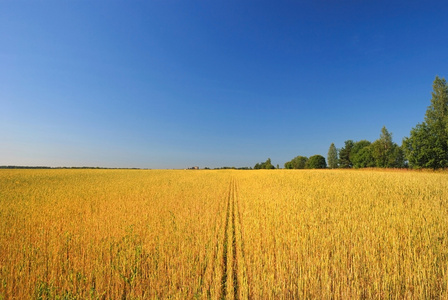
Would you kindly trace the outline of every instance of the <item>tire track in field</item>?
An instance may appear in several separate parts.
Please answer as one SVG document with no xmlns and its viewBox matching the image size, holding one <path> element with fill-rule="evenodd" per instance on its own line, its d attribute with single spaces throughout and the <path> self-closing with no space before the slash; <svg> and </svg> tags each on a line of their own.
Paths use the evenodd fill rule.
<svg viewBox="0 0 448 300">
<path fill-rule="evenodd" d="M 229 215 L 230 195 L 230 188 L 227 189 L 227 193 L 223 199 L 225 202 L 222 207 L 219 207 L 215 213 L 216 217 L 213 236 L 210 241 L 213 245 L 211 251 L 210 257 L 208 258 L 202 271 L 200 283 L 196 294 L 199 294 L 208 299 L 217 299 L 218 297 L 222 297 L 222 284 L 225 272 L 223 272 L 222 262 L 224 257 L 227 253 L 226 248 L 223 242 L 227 233 Z"/>
<path fill-rule="evenodd" d="M 243 244 L 241 215 L 239 209 L 237 190 L 237 184 L 234 178 L 230 183 L 229 191 L 227 201 L 226 221 L 223 245 L 223 260 L 222 264 L 223 268 L 222 273 L 222 286 L 221 299 L 248 299 L 247 280 Z"/>
<path fill-rule="evenodd" d="M 234 299 L 238 299 L 238 290 L 239 286 L 238 273 L 238 266 L 237 247 L 238 249 L 237 242 L 236 232 L 235 211 L 235 201 L 236 203 L 235 196 L 235 180 L 232 180 L 232 213 L 232 241 L 233 269 L 233 278 L 234 290 L 233 288 L 234 295 Z"/>
<path fill-rule="evenodd" d="M 238 194 L 238 183 L 234 180 L 234 204 L 236 208 L 237 213 L 236 214 L 238 228 L 237 232 L 238 236 L 237 240 L 239 241 L 237 251 L 239 257 L 240 267 L 237 269 L 240 271 L 239 282 L 240 282 L 239 287 L 239 291 L 238 298 L 243 299 L 249 299 L 250 297 L 249 285 L 250 279 L 247 270 L 246 266 L 248 265 L 246 259 L 245 247 L 244 240 L 244 235 L 240 205 Z"/>
<path fill-rule="evenodd" d="M 228 282 L 228 265 L 229 255 L 228 251 L 229 247 L 229 223 L 231 222 L 230 218 L 232 190 L 232 182 L 229 188 L 229 192 L 227 198 L 227 203 L 226 216 L 224 234 L 223 248 L 222 261 L 222 272 L 221 285 L 222 283 L 221 298 L 223 299 L 227 299 L 227 292 L 229 283 Z"/>
<path fill-rule="evenodd" d="M 206 263 L 203 270 L 202 274 L 205 279 L 201 280 L 200 289 L 202 291 L 202 295 L 206 295 L 207 298 L 210 299 L 217 295 L 213 293 L 214 288 L 213 283 L 214 279 L 214 275 L 218 270 L 216 263 L 219 258 L 219 249 L 221 237 L 224 227 L 228 220 L 223 220 L 223 222 L 220 222 L 221 218 L 221 208 L 218 208 L 215 214 L 216 214 L 215 228 L 213 238 L 214 236 L 214 242 L 211 250 L 212 252 L 211 257 Z M 224 208 L 226 212 L 228 209 L 228 203 L 226 203 Z"/>
</svg>

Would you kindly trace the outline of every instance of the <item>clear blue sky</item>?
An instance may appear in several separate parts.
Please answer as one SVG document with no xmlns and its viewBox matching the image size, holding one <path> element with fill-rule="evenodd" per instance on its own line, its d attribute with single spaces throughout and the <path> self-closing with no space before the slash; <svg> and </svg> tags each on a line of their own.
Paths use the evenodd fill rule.
<svg viewBox="0 0 448 300">
<path fill-rule="evenodd" d="M 237 166 L 251 166 L 270 157 L 274 165 L 284 163 L 296 156 L 326 155 L 332 141 L 339 149 L 347 139 L 373 141 L 379 137 L 382 126 L 386 126 L 398 144 L 418 122 L 422 122 L 431 97 L 432 83 L 436 75 L 448 78 L 448 2 L 443 1 L 173 1 L 0 1 L 0 165 L 97 166 L 118 167 L 166 168 Z"/>
</svg>

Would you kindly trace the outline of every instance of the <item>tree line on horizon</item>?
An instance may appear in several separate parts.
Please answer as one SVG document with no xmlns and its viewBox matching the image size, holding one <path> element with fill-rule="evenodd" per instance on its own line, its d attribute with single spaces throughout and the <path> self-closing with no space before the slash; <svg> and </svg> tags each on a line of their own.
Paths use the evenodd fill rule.
<svg viewBox="0 0 448 300">
<path fill-rule="evenodd" d="M 309 158 L 305 156 L 297 156 L 283 165 L 287 169 L 309 169 L 332 168 L 390 168 L 437 169 L 448 168 L 448 86 L 445 78 L 436 77 L 434 81 L 431 102 L 426 111 L 424 122 L 418 124 L 410 131 L 410 136 L 404 138 L 401 146 L 392 141 L 392 135 L 385 126 L 381 129 L 380 138 L 372 142 L 365 140 L 356 141 L 346 140 L 343 147 L 338 150 L 333 142 L 329 148 L 326 161 L 322 155 L 314 155 Z M 273 169 L 270 158 L 264 163 L 256 164 L 254 169 Z"/>
<path fill-rule="evenodd" d="M 410 136 L 403 138 L 401 147 L 392 141 L 392 135 L 384 126 L 381 131 L 380 138 L 372 143 L 366 140 L 362 140 L 357 142 L 350 140 L 345 141 L 345 145 L 338 152 L 334 150 L 334 144 L 331 145 L 328 154 L 329 168 L 358 168 L 373 167 L 384 168 L 443 169 L 448 167 L 448 86 L 446 80 L 437 76 L 433 83 L 432 98 L 426 112 L 424 122 L 417 124 L 410 132 Z"/>
<path fill-rule="evenodd" d="M 401 168 L 424 169 L 448 169 L 448 86 L 445 78 L 440 78 L 436 75 L 433 85 L 432 97 L 425 113 L 424 121 L 411 129 L 409 137 L 403 138 L 401 147 L 392 140 L 392 135 L 385 126 L 381 129 L 380 138 L 372 142 L 365 140 L 356 141 L 346 140 L 343 147 L 339 149 L 332 143 L 329 148 L 327 155 L 327 160 L 319 154 L 308 157 L 299 155 L 284 164 L 284 169 L 308 169 L 339 168 Z M 0 169 L 56 169 L 60 168 L 83 169 L 97 169 L 101 167 L 59 167 L 35 166 L 0 166 Z M 272 163 L 270 157 L 264 162 L 256 163 L 253 169 L 279 169 L 279 164 L 275 167 Z M 223 167 L 214 169 L 230 169 L 251 170 L 252 167 Z M 100 169 L 139 169 L 137 168 L 104 168 Z"/>
<path fill-rule="evenodd" d="M 344 142 L 345 146 L 338 150 L 333 143 L 330 146 L 327 157 L 329 168 L 369 168 L 373 167 L 384 168 L 405 168 L 407 165 L 404 152 L 402 148 L 392 141 L 392 135 L 385 126 L 381 130 L 380 138 L 372 142 L 366 140 L 362 140 L 354 142 L 353 140 L 347 140 Z"/>
</svg>

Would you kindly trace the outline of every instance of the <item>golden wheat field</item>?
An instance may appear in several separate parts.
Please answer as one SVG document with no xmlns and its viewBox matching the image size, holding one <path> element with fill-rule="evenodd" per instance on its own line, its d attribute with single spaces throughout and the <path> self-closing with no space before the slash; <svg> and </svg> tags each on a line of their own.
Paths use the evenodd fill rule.
<svg viewBox="0 0 448 300">
<path fill-rule="evenodd" d="M 431 172 L 360 170 L 264 170 L 251 171 L 215 170 L 0 170 L 0 299 L 292 299 L 346 299 L 369 298 L 448 299 L 448 174 Z"/>
</svg>

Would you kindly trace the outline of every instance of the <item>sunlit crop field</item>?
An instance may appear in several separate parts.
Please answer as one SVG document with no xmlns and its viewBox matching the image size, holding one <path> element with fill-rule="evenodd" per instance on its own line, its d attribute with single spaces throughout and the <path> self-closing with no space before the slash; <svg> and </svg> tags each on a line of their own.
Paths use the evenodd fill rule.
<svg viewBox="0 0 448 300">
<path fill-rule="evenodd" d="M 254 171 L 212 170 L 0 170 L 0 299 L 248 299 L 294 299 L 405 298 L 448 299 L 448 173 L 365 170 L 258 170 Z"/>
</svg>

